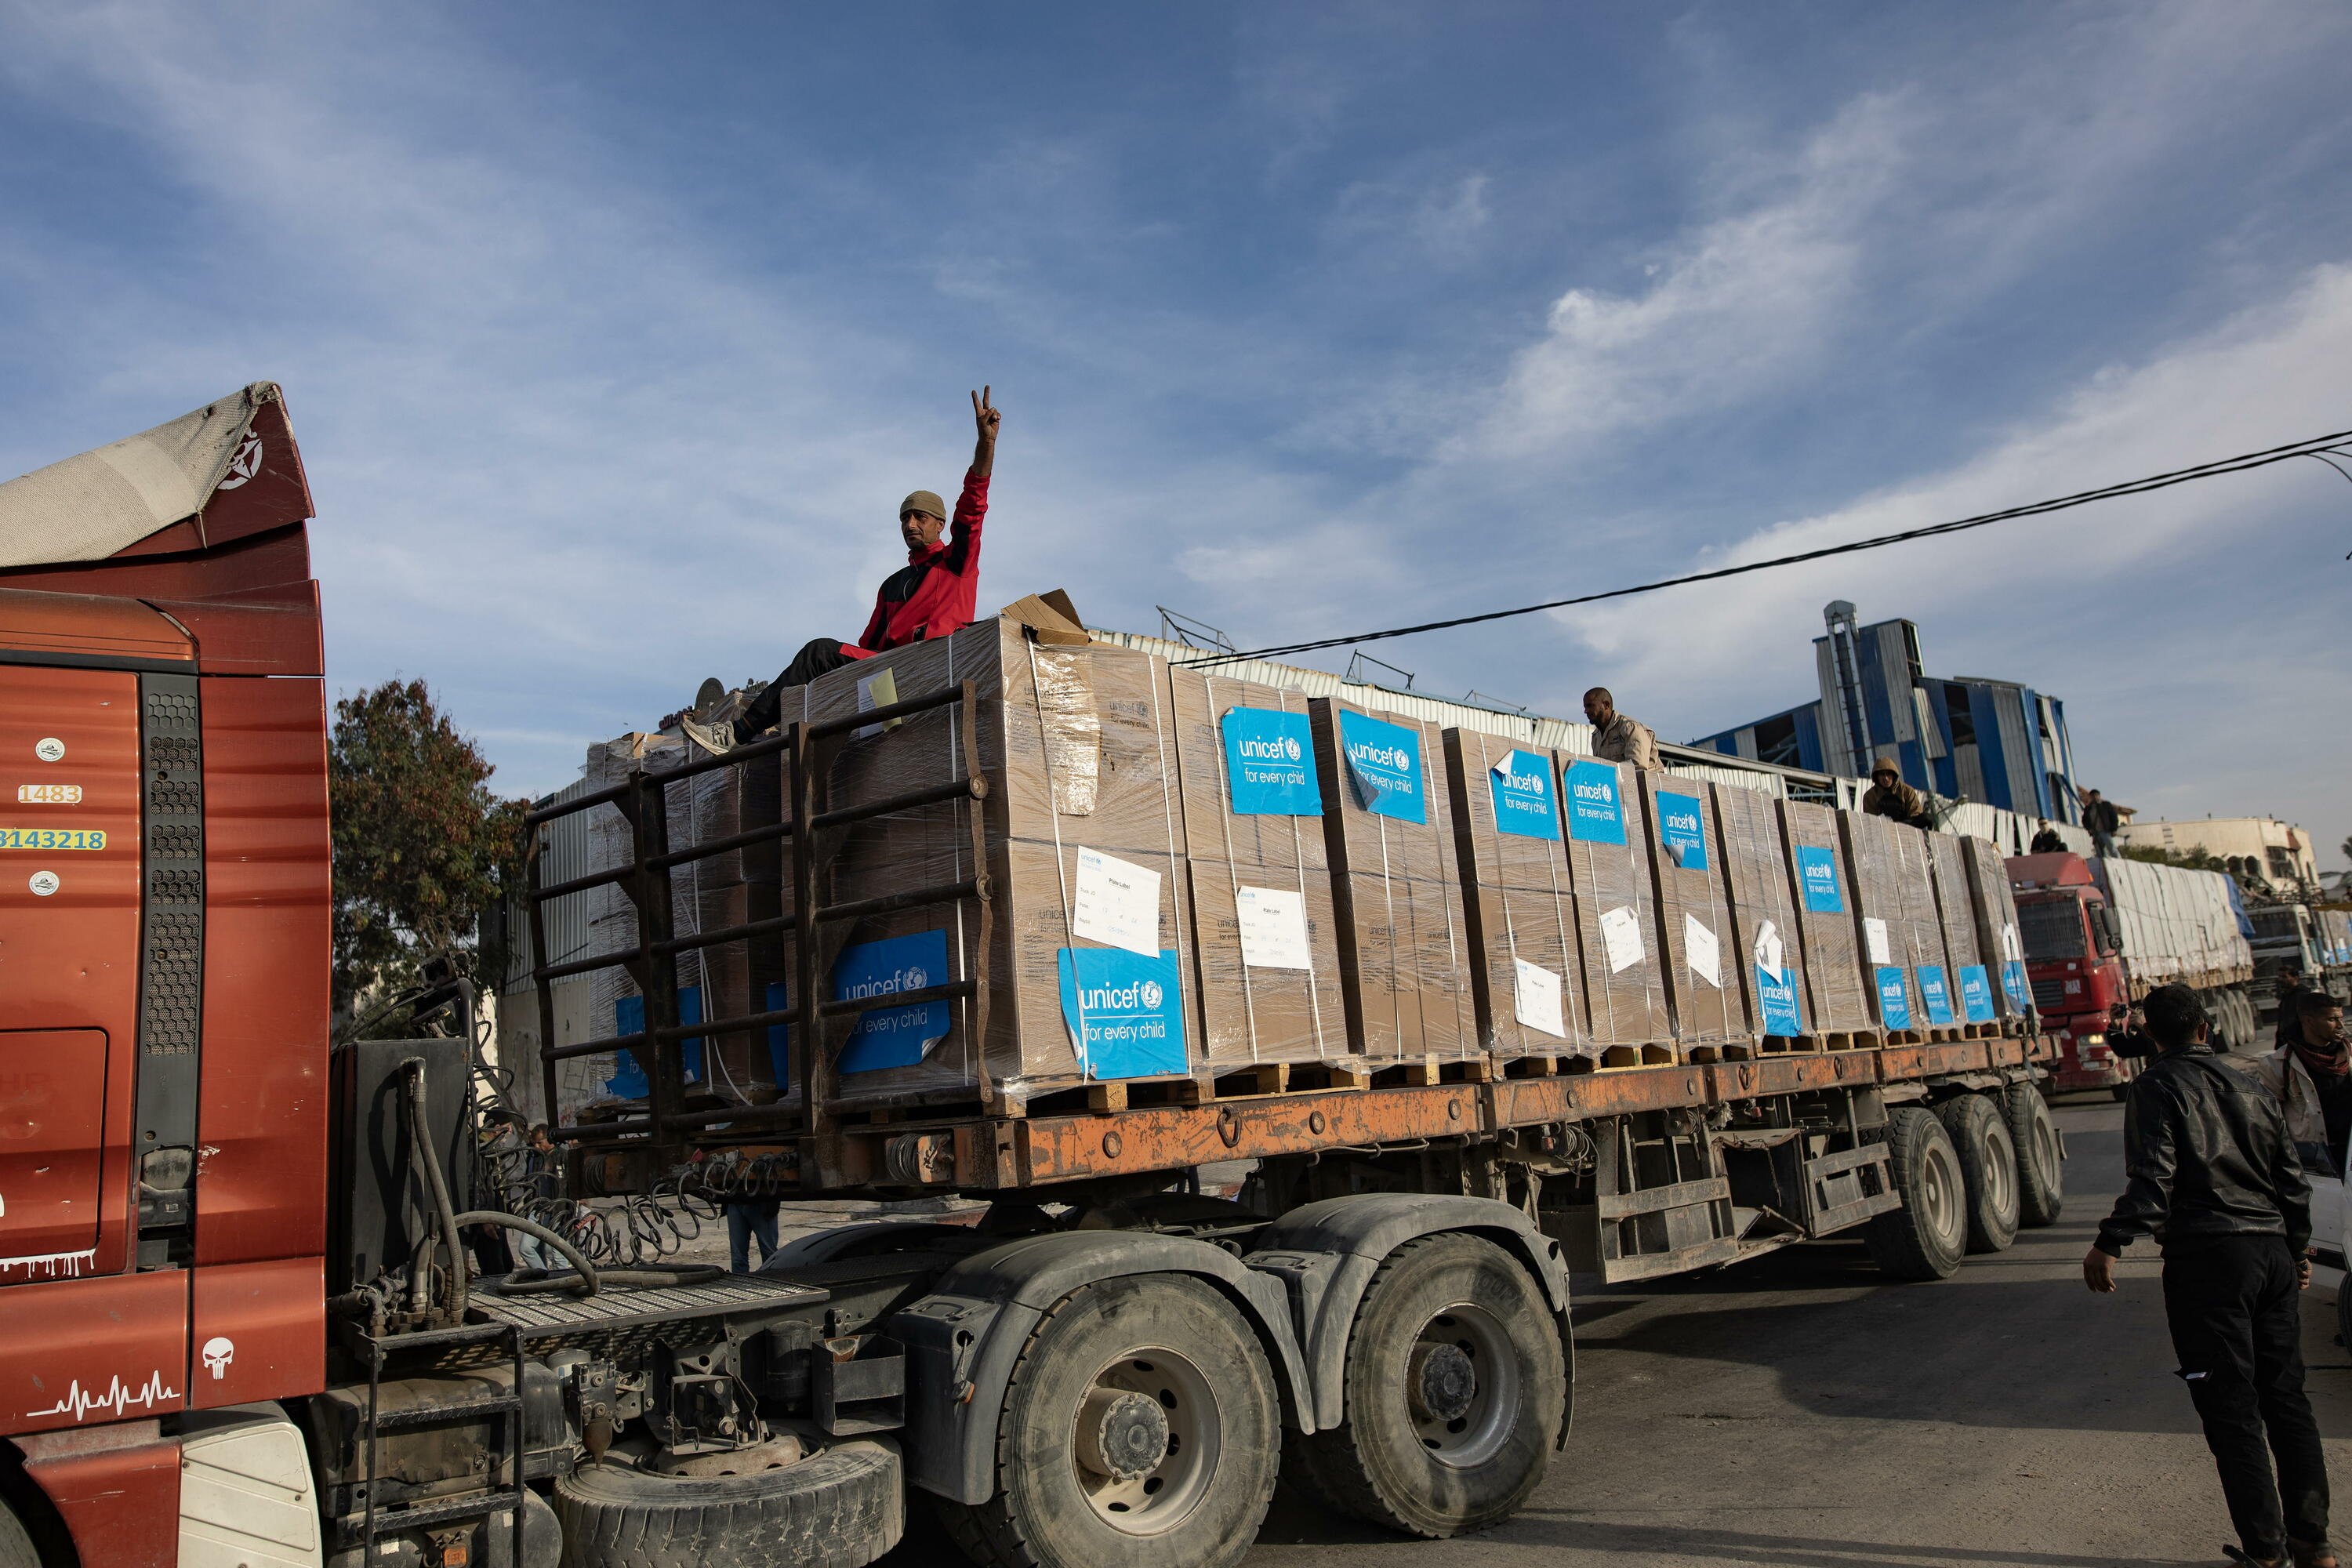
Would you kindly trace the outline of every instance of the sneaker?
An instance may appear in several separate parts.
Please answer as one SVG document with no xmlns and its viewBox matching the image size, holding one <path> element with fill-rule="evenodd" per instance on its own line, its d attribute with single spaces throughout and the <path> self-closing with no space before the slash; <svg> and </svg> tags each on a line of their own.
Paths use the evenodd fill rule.
<svg viewBox="0 0 2352 1568">
<path fill-rule="evenodd" d="M 678 722 L 679 729 L 687 738 L 704 752 L 713 755 L 723 754 L 731 750 L 736 742 L 731 721 L 704 722 L 689 717 L 682 717 Z"/>
</svg>

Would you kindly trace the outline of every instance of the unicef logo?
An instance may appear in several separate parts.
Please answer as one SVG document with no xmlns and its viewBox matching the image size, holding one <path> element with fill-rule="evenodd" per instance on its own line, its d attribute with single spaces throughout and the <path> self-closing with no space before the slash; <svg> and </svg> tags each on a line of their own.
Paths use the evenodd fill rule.
<svg viewBox="0 0 2352 1568">
<path fill-rule="evenodd" d="M 1146 980 L 1141 983 L 1139 989 L 1139 1001 L 1144 1008 L 1156 1010 L 1161 1005 L 1163 994 L 1162 987 L 1155 981 Z"/>
<path fill-rule="evenodd" d="M 1287 760 L 1295 763 L 1302 759 L 1303 750 L 1296 736 L 1284 736 L 1281 742 L 1283 752 Z"/>
<path fill-rule="evenodd" d="M 928 985 L 928 973 L 919 966 L 907 968 L 903 975 L 903 988 L 909 991 L 922 989 Z"/>
</svg>

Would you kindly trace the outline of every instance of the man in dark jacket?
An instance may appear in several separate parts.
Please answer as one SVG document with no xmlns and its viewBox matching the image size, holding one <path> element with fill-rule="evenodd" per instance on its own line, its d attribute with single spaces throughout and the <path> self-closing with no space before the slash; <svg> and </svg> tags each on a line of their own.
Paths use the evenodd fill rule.
<svg viewBox="0 0 2352 1568">
<path fill-rule="evenodd" d="M 1894 758 L 1881 757 L 1875 760 L 1871 775 L 1872 786 L 1864 795 L 1861 808 L 1866 814 L 1876 815 L 1921 828 L 1930 827 L 1931 820 L 1920 793 L 1902 779 Z"/>
<path fill-rule="evenodd" d="M 2309 1186 L 2279 1103 L 2254 1079 L 2221 1062 L 2209 1045 L 2210 1023 L 2194 991 L 2174 984 L 2153 991 L 2143 1005 L 2148 1029 L 2165 1054 L 2132 1081 L 2125 1110 L 2127 1186 L 2084 1260 L 2084 1281 L 2095 1293 L 2116 1290 L 2115 1263 L 2134 1238 L 2151 1235 L 2164 1250 L 2163 1288 L 2168 1327 L 2247 1561 L 2273 1565 L 2292 1552 L 2297 1565 L 2334 1568 L 2327 1542 L 2328 1488 L 2319 1434 L 2305 1391 L 2297 1293 L 2309 1283 Z"/>
<path fill-rule="evenodd" d="M 2102 858 L 2112 858 L 2116 853 L 2114 837 L 2122 823 L 2119 807 L 2103 798 L 2099 790 L 2092 789 L 2084 792 L 2082 797 L 2082 826 L 2092 835 L 2096 851 Z"/>
</svg>

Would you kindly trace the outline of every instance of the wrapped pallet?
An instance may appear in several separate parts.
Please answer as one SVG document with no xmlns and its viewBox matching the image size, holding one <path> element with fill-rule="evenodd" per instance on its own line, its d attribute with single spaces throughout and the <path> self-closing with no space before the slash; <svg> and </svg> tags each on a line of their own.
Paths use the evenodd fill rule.
<svg viewBox="0 0 2352 1568">
<path fill-rule="evenodd" d="M 1951 834 L 1924 833 L 1935 893 L 1935 906 L 1945 958 L 1948 1011 L 1962 1024 L 1990 1023 L 1994 1018 L 1991 978 L 1980 957 L 1969 885 L 1967 839 Z"/>
<path fill-rule="evenodd" d="M 1880 1022 L 1888 1030 L 1921 1030 L 1955 1022 L 1940 928 L 1936 921 L 1934 887 L 1922 831 L 1869 813 L 1840 812 L 1839 817 L 1853 877 L 1857 923 Z"/>
<path fill-rule="evenodd" d="M 1399 715 L 1376 715 L 1342 700 L 1317 697 L 1307 703 L 1321 795 L 1350 1046 L 1375 1068 L 1392 1062 L 1471 1057 L 1481 1053 L 1444 776 L 1441 732 L 1435 725 Z"/>
<path fill-rule="evenodd" d="M 1745 1043 L 1749 1037 L 1737 970 L 1739 966 L 1722 870 L 1724 856 L 1712 791 L 1706 782 L 1657 772 L 1639 773 L 1655 893 L 1656 939 L 1663 960 L 1664 989 L 1672 1034 L 1684 1059 L 1714 1059 L 1727 1044 Z"/>
<path fill-rule="evenodd" d="M 1723 875 L 1732 930 L 1728 963 L 1737 970 L 1748 1025 L 1756 1036 L 1785 1040 L 1806 1033 L 1802 942 L 1779 801 L 1756 790 L 1713 784 Z"/>
<path fill-rule="evenodd" d="M 1863 1032 L 1874 1029 L 1876 1020 L 1853 911 L 1853 880 L 1835 809 L 1817 804 L 1782 801 L 1780 812 L 1789 856 L 1790 873 L 1797 891 L 1799 921 L 1802 934 L 1809 1032 L 1819 1035 Z"/>
<path fill-rule="evenodd" d="M 1471 953 L 1474 997 L 1479 1037 L 1499 1058 L 1592 1055 L 1585 1023 L 1583 969 L 1559 811 L 1559 780 L 1552 753 L 1524 749 L 1483 731 L 1451 728 L 1443 731 L 1455 845 Z"/>
<path fill-rule="evenodd" d="M 1589 1036 L 1603 1062 L 1612 1066 L 1674 1061 L 1673 1034 L 1657 942 L 1656 893 L 1640 795 L 1640 772 L 1628 764 L 1561 755 L 1570 885 L 1585 975 Z"/>
<path fill-rule="evenodd" d="M 862 1012 L 824 1033 L 835 1057 L 836 1105 L 848 1107 L 970 1101 L 1015 1110 L 1038 1096 L 1097 1081 L 1185 1074 L 1196 1058 L 1192 941 L 1183 872 L 1184 837 L 1164 668 L 1146 654 L 1087 641 L 1039 642 L 1021 622 L 1003 616 L 835 670 L 806 688 L 806 716 L 816 724 L 973 684 L 978 721 L 968 738 L 959 703 L 857 730 L 835 747 L 817 788 L 816 813 L 871 804 L 964 778 L 966 739 L 975 744 L 986 796 L 915 805 L 815 836 L 820 907 L 918 895 L 986 877 L 992 900 L 954 899 L 826 923 L 819 956 L 832 1000 L 859 1000 L 970 979 L 983 983 L 985 997 L 962 997 Z M 975 854 L 971 813 L 982 830 Z"/>
<path fill-rule="evenodd" d="M 1203 1067 L 1213 1075 L 1265 1064 L 1359 1064 L 1349 1052 L 1319 784 L 1306 698 L 1298 693 L 1186 668 L 1170 668 L 1170 684 L 1198 984 L 1195 995 Z"/>
<path fill-rule="evenodd" d="M 1984 838 L 1970 837 L 1959 839 L 1978 953 L 1985 973 L 1976 981 L 1986 985 L 1986 1003 L 1995 1019 L 2022 1018 L 2032 1007 L 2032 997 L 2022 953 L 2014 894 L 2000 848 Z M 1964 1003 L 1970 994 L 1971 977 L 1964 968 L 1962 983 Z M 1975 1021 L 1981 1007 L 1964 1007 L 1966 1016 Z"/>
</svg>

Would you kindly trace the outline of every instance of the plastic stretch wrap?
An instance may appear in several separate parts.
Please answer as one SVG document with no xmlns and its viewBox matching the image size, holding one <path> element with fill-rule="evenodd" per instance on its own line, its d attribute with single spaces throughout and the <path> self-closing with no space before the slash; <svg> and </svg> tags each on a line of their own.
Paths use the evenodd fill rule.
<svg viewBox="0 0 2352 1568">
<path fill-rule="evenodd" d="M 1480 1052 L 1444 769 L 1442 734 L 1436 724 L 1396 714 L 1376 714 L 1335 698 L 1309 698 L 1308 707 L 1333 885 L 1335 915 L 1350 1047 L 1372 1058 L 1473 1056 Z M 1408 737 L 1378 747 L 1396 771 L 1368 756 L 1355 761 L 1342 755 L 1340 730 L 1350 725 L 1360 734 L 1386 736 L 1400 730 Z M 1382 796 L 1374 769 L 1402 785 Z"/>
<path fill-rule="evenodd" d="M 1942 933 L 1935 920 L 1935 893 L 1923 832 L 1886 818 L 1859 812 L 1840 812 L 1839 816 L 1853 876 L 1856 916 L 1866 974 L 1870 977 L 1881 1025 L 1891 1029 L 1924 1029 L 1933 1023 L 1919 972 L 1922 965 L 1944 971 Z"/>
<path fill-rule="evenodd" d="M 1197 1010 L 1204 1064 L 1212 1069 L 1261 1063 L 1336 1060 L 1349 1053 L 1328 852 L 1320 819 L 1286 813 L 1234 811 L 1224 719 L 1235 709 L 1283 713 L 1306 722 L 1306 698 L 1298 693 L 1183 668 L 1167 668 L 1188 870 L 1198 985 L 1190 995 Z M 1244 943 L 1245 918 L 1261 936 L 1253 963 Z"/>
<path fill-rule="evenodd" d="M 1967 866 L 1969 839 L 1948 834 L 1922 834 L 1928 853 L 1935 894 L 1935 906 L 1944 951 L 1954 979 L 1964 967 L 1983 965 L 1987 961 L 1977 939 L 1971 898 L 1969 889 Z"/>
<path fill-rule="evenodd" d="M 1615 796 L 1622 823 L 1622 844 L 1580 838 L 1571 824 L 1566 847 L 1575 918 L 1585 975 L 1589 1037 L 1596 1048 L 1668 1047 L 1672 1036 L 1657 942 L 1656 900 L 1639 772 L 1630 764 L 1599 763 L 1589 757 L 1558 753 L 1563 775 L 1574 765 L 1609 768 L 1616 777 Z"/>
<path fill-rule="evenodd" d="M 1749 1037 L 1748 1016 L 1737 972 L 1741 967 L 1722 871 L 1725 858 L 1713 791 L 1705 781 L 1659 773 L 1641 773 L 1643 815 L 1656 892 L 1657 942 L 1664 958 L 1664 990 L 1675 1038 L 1681 1047 L 1716 1046 Z"/>
<path fill-rule="evenodd" d="M 1759 1036 L 1781 1032 L 1768 1027 L 1763 1000 L 1758 994 L 1759 968 L 1767 984 L 1777 981 L 1790 984 L 1791 1005 L 1797 1008 L 1801 1034 L 1812 1027 L 1803 1005 L 1805 957 L 1778 801 L 1759 792 L 1733 786 L 1714 786 L 1717 823 L 1722 849 L 1721 872 L 1727 896 L 1732 931 L 1726 955 L 1727 964 L 1738 971 L 1741 999 L 1751 1030 Z"/>
<path fill-rule="evenodd" d="M 1183 1072 L 1198 1058 L 1196 987 L 1173 731 L 1163 675 L 1150 656 L 1105 645 L 1039 646 L 1013 621 L 993 619 L 831 672 L 807 688 L 807 717 L 815 723 L 974 683 L 978 717 L 976 742 L 987 797 L 920 805 L 825 833 L 816 847 L 820 908 L 945 887 L 975 876 L 969 813 L 981 810 L 993 926 L 983 952 L 980 904 L 970 898 L 824 925 L 820 963 L 831 990 L 886 994 L 919 969 L 928 984 L 980 978 L 987 990 L 986 1039 L 973 1040 L 974 1000 L 966 997 L 830 1022 L 825 1036 L 840 1064 L 884 1062 L 837 1075 L 838 1105 L 981 1100 L 1009 1105 L 1097 1079 Z M 1128 991 L 1152 997 L 1158 1023 L 1121 1022 L 1122 1040 L 1156 1026 L 1171 1032 L 1155 1049 L 1081 1052 L 1065 1017 L 1060 954 L 1121 950 L 1087 934 L 1089 907 L 1151 925 L 1177 985 L 1140 973 Z M 815 809 L 846 809 L 964 776 L 961 706 L 952 703 L 854 735 L 835 748 Z M 1087 902 L 1106 873 L 1142 889 L 1156 875 L 1157 921 L 1139 890 L 1116 907 Z M 1123 960 L 1073 959 L 1089 968 Z"/>
<path fill-rule="evenodd" d="M 2004 968 L 2013 963 L 2018 966 L 2013 977 L 2023 985 L 2023 955 L 2013 889 L 2006 870 L 2005 859 L 1997 847 L 1981 837 L 1960 838 L 1979 953 L 1990 972 L 1995 1016 L 2005 1019 L 2021 1016 L 2027 1008 L 2003 983 Z"/>
<path fill-rule="evenodd" d="M 1798 893 L 1799 921 L 1802 930 L 1807 1005 L 1805 1018 L 1809 1033 L 1849 1033 L 1874 1028 L 1876 1018 L 1855 915 L 1855 880 L 1839 826 L 1839 813 L 1827 805 L 1782 801 L 1778 805 L 1790 858 L 1790 872 Z M 1826 868 L 1825 881 L 1833 881 L 1834 908 L 1822 907 L 1832 900 L 1808 887 L 1808 864 Z"/>
<path fill-rule="evenodd" d="M 1495 805 L 1495 769 L 1522 747 L 1481 731 L 1448 728 L 1444 732 L 1447 778 L 1454 806 L 1454 834 L 1471 953 L 1475 1016 L 1480 1037 L 1498 1057 L 1597 1055 L 1587 1028 L 1584 968 L 1562 840 L 1499 829 Z M 1554 831 L 1559 832 L 1559 782 L 1554 758 L 1546 751 L 1526 752 L 1539 761 L 1548 779 Z M 1545 971 L 1558 984 L 1557 1010 L 1553 1009 L 1552 982 L 1521 971 L 1522 963 Z"/>
</svg>

